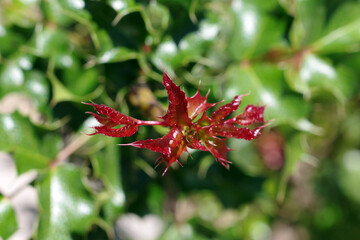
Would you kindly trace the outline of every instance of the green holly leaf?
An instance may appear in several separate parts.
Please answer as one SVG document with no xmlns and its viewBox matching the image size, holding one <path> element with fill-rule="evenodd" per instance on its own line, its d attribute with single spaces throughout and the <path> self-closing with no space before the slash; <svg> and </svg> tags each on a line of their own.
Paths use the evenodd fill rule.
<svg viewBox="0 0 360 240">
<path fill-rule="evenodd" d="M 237 0 L 232 2 L 232 12 L 233 24 L 229 41 L 228 46 L 228 51 L 229 55 L 238 60 L 241 59 L 248 59 L 266 52 L 270 46 L 281 42 L 282 37 L 285 25 L 281 22 L 271 17 L 259 7 L 248 1 Z"/>
<path fill-rule="evenodd" d="M 308 54 L 304 55 L 299 68 L 293 67 L 288 68 L 285 73 L 286 78 L 291 88 L 309 97 L 314 94 L 324 92 L 330 92 L 337 98 L 340 103 L 344 103 L 346 99 L 354 94 L 352 86 L 356 83 L 356 76 L 350 68 L 343 66 L 336 67 L 328 59 L 310 53 Z"/>
<path fill-rule="evenodd" d="M 294 4 L 294 15 L 295 19 L 290 30 L 290 36 L 291 44 L 295 49 L 299 49 L 309 44 L 318 39 L 321 35 L 324 26 L 325 20 L 325 6 L 322 0 L 304 0 L 302 1 L 297 1 Z"/>
<path fill-rule="evenodd" d="M 83 234 L 88 231 L 91 225 L 96 219 L 96 211 L 93 200 L 82 182 L 84 176 L 81 170 L 77 167 L 71 164 L 67 164 L 63 165 L 60 165 L 50 170 L 39 183 L 39 199 L 41 211 L 38 232 L 38 239 L 52 239 L 55 235 L 58 240 L 68 240 L 72 239 L 72 233 Z"/>
<path fill-rule="evenodd" d="M 121 178 L 120 171 L 121 173 L 120 162 L 120 158 L 119 149 L 116 145 L 116 138 L 107 138 L 102 136 L 98 136 L 102 139 L 100 140 L 105 142 L 105 147 L 103 151 L 100 151 L 94 154 L 92 154 L 91 161 L 94 168 L 94 176 L 102 180 L 105 187 L 103 196 L 101 200 L 104 202 L 103 208 L 104 212 L 104 217 L 107 222 L 111 224 L 115 221 L 116 217 L 120 215 L 123 211 L 125 199 L 125 195 L 122 186 Z"/>
<path fill-rule="evenodd" d="M 358 44 L 360 40 L 360 31 L 359 27 L 360 21 L 360 2 L 349 2 L 341 5 L 336 11 L 331 18 L 329 23 L 323 32 L 322 37 L 312 44 L 312 48 L 316 51 L 323 53 L 350 52 L 358 52 Z"/>
</svg>

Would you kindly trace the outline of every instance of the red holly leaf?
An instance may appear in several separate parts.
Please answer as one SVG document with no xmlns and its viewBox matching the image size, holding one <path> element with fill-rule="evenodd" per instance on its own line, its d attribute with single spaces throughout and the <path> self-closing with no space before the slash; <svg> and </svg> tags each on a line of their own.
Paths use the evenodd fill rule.
<svg viewBox="0 0 360 240">
<path fill-rule="evenodd" d="M 103 125 L 105 126 L 98 126 L 94 127 L 95 131 L 96 132 L 88 135 L 90 135 L 101 134 L 112 137 L 128 137 L 136 133 L 138 128 L 138 126 L 136 125 L 127 125 L 120 128 L 113 128 Z"/>
<path fill-rule="evenodd" d="M 186 97 L 184 92 L 175 84 L 163 70 L 163 84 L 167 91 L 169 99 L 169 105 L 167 113 L 162 117 L 162 121 L 144 121 L 132 118 L 104 105 L 99 105 L 92 102 L 86 104 L 94 107 L 98 114 L 90 112 L 102 126 L 94 127 L 95 131 L 92 135 L 97 134 L 102 134 L 114 137 L 124 137 L 133 135 L 137 130 L 139 125 L 160 125 L 172 128 L 170 132 L 161 138 L 142 140 L 120 145 L 125 146 L 131 146 L 139 148 L 146 148 L 153 151 L 161 153 L 159 164 L 163 162 L 168 164 L 163 174 L 165 174 L 171 164 L 176 161 L 181 165 L 178 159 L 183 152 L 187 151 L 187 147 L 204 151 L 209 151 L 214 157 L 218 161 L 224 166 L 228 168 L 230 163 L 227 159 L 226 154 L 230 150 L 226 145 L 227 138 L 238 138 L 248 140 L 254 139 L 260 134 L 260 130 L 267 125 L 264 125 L 253 128 L 244 128 L 239 126 L 247 126 L 257 123 L 264 123 L 263 114 L 265 107 L 250 105 L 245 108 L 244 112 L 234 117 L 225 120 L 226 117 L 238 109 L 244 95 L 235 97 L 231 102 L 220 107 L 208 117 L 205 112 L 210 108 L 216 105 L 216 103 L 208 103 L 207 99 L 209 92 L 203 97 L 198 90 L 192 97 Z M 198 116 L 202 116 L 201 117 L 195 121 Z M 120 128 L 115 127 L 122 124 Z"/>
<path fill-rule="evenodd" d="M 254 123 L 263 123 L 264 121 L 263 114 L 265 107 L 266 106 L 260 106 L 248 105 L 245 109 L 243 113 L 237 116 L 233 119 L 233 122 L 237 123 L 237 124 L 245 126 L 250 125 Z"/>
<path fill-rule="evenodd" d="M 228 138 L 236 138 L 248 140 L 251 140 L 257 137 L 260 133 L 260 130 L 264 127 L 259 127 L 252 130 L 248 128 L 239 128 L 230 123 L 219 123 L 221 124 L 212 125 L 209 129 L 209 131 L 210 135 Z"/>
<path fill-rule="evenodd" d="M 191 119 L 194 119 L 201 114 L 205 112 L 206 112 L 206 110 L 216 105 L 218 103 L 207 103 L 207 98 L 210 92 L 210 89 L 204 98 L 200 93 L 199 91 L 200 83 L 197 91 L 192 97 L 188 98 L 186 98 L 188 102 L 188 114 Z"/>
<path fill-rule="evenodd" d="M 101 105 L 91 102 L 92 103 L 87 103 L 83 102 L 83 104 L 89 105 L 94 107 L 98 114 L 104 115 L 110 120 L 114 123 L 117 123 L 117 125 L 122 124 L 137 124 L 135 123 L 139 120 L 136 119 L 123 114 L 117 111 L 116 110 L 105 105 Z"/>
<path fill-rule="evenodd" d="M 90 112 L 86 112 L 94 116 L 97 121 L 104 126 L 98 126 L 94 127 L 95 132 L 89 135 L 101 134 L 112 137 L 127 137 L 132 135 L 136 133 L 138 128 L 138 124 L 139 120 L 132 118 L 117 111 L 116 110 L 105 105 L 99 105 L 92 102 L 90 103 L 83 103 L 83 104 L 89 105 L 94 107 L 98 114 Z M 120 128 L 113 128 L 118 125 L 126 125 Z M 106 116 L 100 116 L 104 114 Z"/>
<path fill-rule="evenodd" d="M 242 99 L 242 96 L 235 96 L 233 100 L 229 103 L 222 106 L 214 112 L 212 113 L 210 118 L 211 118 L 213 122 L 217 122 L 224 119 L 227 116 L 231 113 L 238 109 L 239 106 Z"/>
<path fill-rule="evenodd" d="M 230 151 L 230 150 L 226 145 L 226 140 L 228 139 L 223 139 L 211 137 L 212 138 L 209 138 L 205 141 L 204 142 L 206 149 L 214 156 L 215 160 L 220 162 L 224 167 L 228 168 L 230 163 L 232 162 L 228 161 L 226 156 L 228 151 Z"/>
<path fill-rule="evenodd" d="M 140 140 L 132 143 L 125 144 L 121 144 L 119 145 L 126 146 L 131 146 L 139 148 L 146 148 L 153 151 L 162 153 L 164 155 L 170 157 L 172 150 L 173 149 L 180 145 L 182 140 L 183 135 L 182 134 L 177 128 L 172 128 L 168 134 L 161 138 L 155 139 Z"/>
<path fill-rule="evenodd" d="M 185 93 L 181 90 L 179 86 L 176 86 L 166 73 L 167 72 L 163 71 L 163 84 L 165 87 L 167 91 L 169 99 L 169 105 L 168 110 L 165 116 L 161 117 L 168 125 L 169 126 L 186 126 L 191 125 L 191 120 L 188 115 L 188 109 L 187 111 L 188 102 L 185 96 Z"/>
<path fill-rule="evenodd" d="M 92 115 L 93 115 L 96 120 L 100 123 L 109 127 L 113 127 L 118 125 L 118 123 L 112 121 L 110 118 L 101 116 L 97 114 L 90 112 L 85 112 Z"/>
<path fill-rule="evenodd" d="M 208 151 L 208 149 L 203 145 L 201 140 L 194 138 L 192 139 L 187 142 L 187 146 L 190 148 L 195 149 L 202 151 Z"/>
<path fill-rule="evenodd" d="M 118 144 L 124 146 L 131 146 L 139 148 L 146 148 L 153 151 L 158 152 L 162 154 L 160 163 L 165 162 L 167 163 L 167 167 L 163 173 L 164 175 L 171 163 L 175 162 L 182 152 L 186 151 L 186 147 L 183 142 L 183 134 L 176 128 L 172 128 L 168 134 L 161 138 L 155 139 L 140 140 L 132 143 L 124 144 Z"/>
</svg>

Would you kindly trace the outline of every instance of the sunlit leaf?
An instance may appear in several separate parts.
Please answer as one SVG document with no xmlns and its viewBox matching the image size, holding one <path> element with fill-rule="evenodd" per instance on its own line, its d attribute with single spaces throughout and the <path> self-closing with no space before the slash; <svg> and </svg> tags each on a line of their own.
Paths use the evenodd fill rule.
<svg viewBox="0 0 360 240">
<path fill-rule="evenodd" d="M 132 59 L 136 59 L 138 55 L 136 52 L 131 50 L 124 47 L 120 47 L 116 48 L 113 48 L 103 53 L 98 57 L 98 61 L 99 63 L 103 63 L 120 62 Z"/>
<path fill-rule="evenodd" d="M 116 139 L 112 138 L 104 138 L 106 145 L 104 151 L 96 153 L 91 159 L 95 172 L 95 176 L 102 180 L 102 181 L 105 186 L 105 191 L 106 199 L 100 199 L 105 202 L 103 207 L 106 221 L 110 224 L 112 224 L 116 217 L 123 211 L 125 202 L 125 194 L 122 186 L 121 175 L 121 171 L 119 159 L 119 149 L 116 145 Z"/>
<path fill-rule="evenodd" d="M 44 74 L 38 71 L 31 71 L 25 73 L 25 92 L 29 95 L 31 96 L 34 101 L 34 104 L 38 107 L 43 107 L 47 105 L 49 101 L 50 96 L 49 83 L 46 78 Z"/>
<path fill-rule="evenodd" d="M 87 231 L 96 218 L 94 204 L 92 199 L 82 183 L 83 174 L 79 168 L 70 164 L 58 166 L 47 173 L 41 181 L 40 184 L 39 194 L 40 208 L 43 212 L 40 216 L 39 228 L 37 234 L 40 239 L 45 239 L 52 238 L 55 234 L 58 239 L 72 239 L 72 233 L 83 234 Z"/>
<path fill-rule="evenodd" d="M 360 3 L 352 2 L 348 2 L 339 7 L 332 17 L 328 25 L 325 29 L 322 37 L 311 46 L 317 51 L 328 53 L 341 52 L 354 52 L 358 51 L 358 44 L 360 40 L 360 32 L 359 28 L 360 20 Z"/>
<path fill-rule="evenodd" d="M 7 65 L 3 65 L 0 69 L 0 86 L 1 84 L 0 92 L 0 96 L 12 91 L 16 91 L 20 90 L 23 86 L 25 79 L 23 70 L 17 65 L 15 64 L 9 64 Z"/>
<path fill-rule="evenodd" d="M 231 33 L 231 37 L 228 46 L 229 55 L 237 59 L 247 59 L 264 52 L 268 49 L 270 45 L 280 42 L 282 35 L 284 24 L 268 16 L 266 12 L 262 11 L 250 2 L 241 0 L 232 1 L 232 13 L 234 20 L 233 32 Z"/>
<path fill-rule="evenodd" d="M 325 19 L 325 7 L 322 0 L 306 0 L 302 1 L 297 1 L 293 2 L 295 14 L 294 12 L 295 18 L 290 31 L 290 38 L 292 46 L 297 49 L 304 47 L 316 40 L 320 37 L 323 30 Z"/>
</svg>

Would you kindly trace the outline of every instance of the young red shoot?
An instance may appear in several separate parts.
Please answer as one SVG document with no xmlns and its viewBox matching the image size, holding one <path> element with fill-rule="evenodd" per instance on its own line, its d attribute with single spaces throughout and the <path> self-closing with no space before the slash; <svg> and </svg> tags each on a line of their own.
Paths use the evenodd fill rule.
<svg viewBox="0 0 360 240">
<path fill-rule="evenodd" d="M 163 162 L 168 165 L 162 175 L 164 175 L 172 163 L 176 161 L 181 165 L 178 159 L 183 152 L 188 151 L 188 148 L 196 149 L 202 151 L 208 151 L 214 156 L 215 160 L 220 162 L 224 167 L 228 168 L 231 162 L 227 160 L 227 153 L 230 149 L 226 145 L 226 139 L 233 138 L 251 140 L 260 135 L 260 130 L 267 125 L 261 125 L 252 129 L 239 126 L 247 126 L 255 124 L 264 124 L 263 114 L 265 107 L 261 106 L 248 105 L 242 113 L 234 117 L 228 119 L 224 119 L 239 108 L 243 95 L 235 96 L 231 102 L 220 107 L 208 117 L 205 112 L 216 105 L 218 103 L 207 103 L 208 92 L 204 98 L 198 90 L 192 97 L 186 97 L 184 92 L 175 84 L 163 70 L 163 84 L 167 90 L 169 101 L 169 106 L 166 114 L 161 119 L 161 121 L 144 121 L 133 118 L 123 114 L 107 106 L 94 103 L 83 103 L 94 107 L 96 113 L 90 112 L 101 125 L 94 127 L 95 132 L 89 135 L 101 134 L 112 137 L 127 137 L 136 133 L 140 125 L 159 125 L 171 128 L 169 133 L 161 138 L 153 139 L 141 140 L 126 144 L 119 144 L 123 146 L 131 146 L 139 148 L 146 148 L 153 151 L 161 153 L 157 166 Z"/>
</svg>

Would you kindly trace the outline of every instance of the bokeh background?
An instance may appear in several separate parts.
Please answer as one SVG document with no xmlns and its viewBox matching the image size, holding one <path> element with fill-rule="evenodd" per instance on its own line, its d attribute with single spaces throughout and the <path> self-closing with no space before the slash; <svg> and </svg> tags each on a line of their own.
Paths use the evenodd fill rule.
<svg viewBox="0 0 360 240">
<path fill-rule="evenodd" d="M 360 97 L 359 91 L 360 69 L 360 1 L 354 0 L 141 0 L 0 0 L 0 239 L 127 239 L 146 240 L 207 239 L 281 240 L 340 239 L 360 239 Z M 160 176 L 165 167 L 153 168 L 158 155 L 147 150 L 116 146 L 136 140 L 161 137 L 167 130 L 161 127 L 141 127 L 136 135 L 121 139 L 85 135 L 97 122 L 84 112 L 93 110 L 80 102 L 90 100 L 107 105 L 139 119 L 150 120 L 163 115 L 168 103 L 165 89 L 161 84 L 161 63 L 177 85 L 181 84 L 188 96 L 194 94 L 201 79 L 200 91 L 203 95 L 210 89 L 209 101 L 231 100 L 235 95 L 250 93 L 243 101 L 241 110 L 248 104 L 266 105 L 265 119 L 274 119 L 259 138 L 250 142 L 243 140 L 227 140 L 233 151 L 228 154 L 228 159 L 233 162 L 229 171 L 217 163 L 208 152 L 191 151 L 192 158 L 185 155 L 181 158 L 184 168 L 174 163 L 165 176 Z"/>
</svg>

